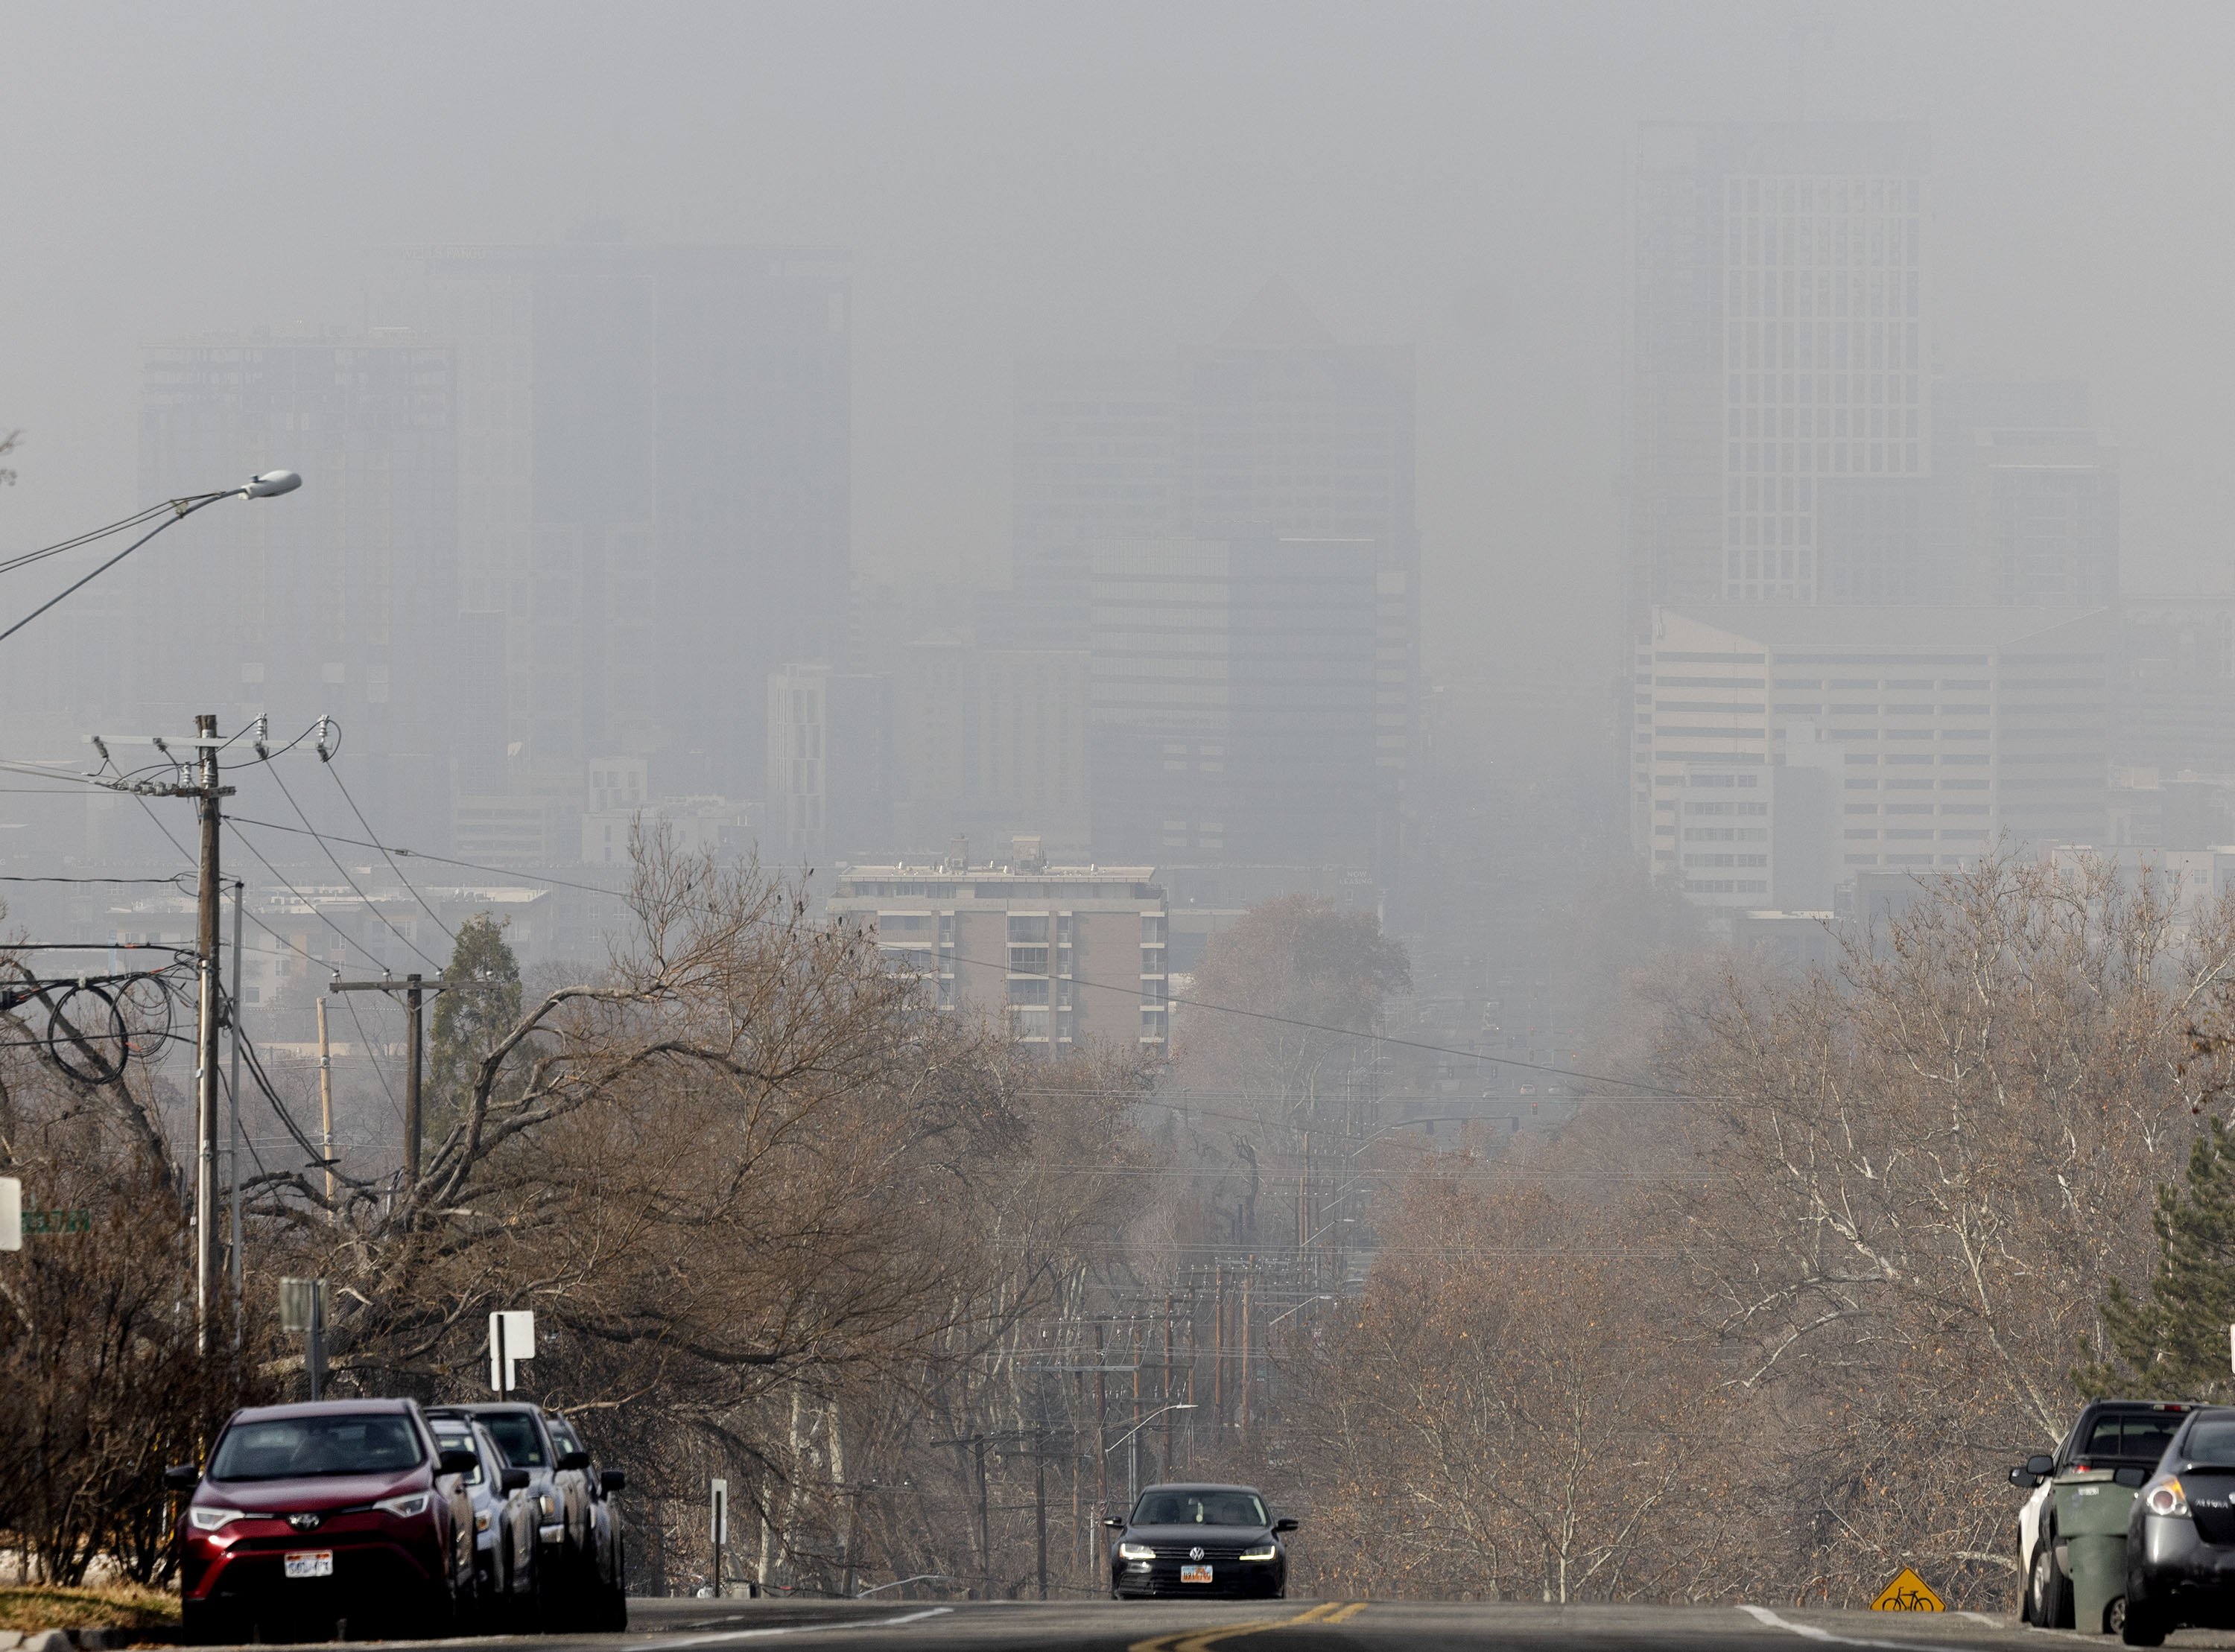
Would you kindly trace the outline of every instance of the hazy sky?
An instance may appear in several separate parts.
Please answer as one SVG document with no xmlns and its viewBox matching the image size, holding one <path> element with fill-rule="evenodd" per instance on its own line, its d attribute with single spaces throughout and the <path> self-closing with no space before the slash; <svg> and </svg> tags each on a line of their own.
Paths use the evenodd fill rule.
<svg viewBox="0 0 2235 1652">
<path fill-rule="evenodd" d="M 212 330 L 360 322 L 364 247 L 390 242 L 558 239 L 584 219 L 621 219 L 632 240 L 795 241 L 849 246 L 857 257 L 855 558 L 862 567 L 1006 567 L 1010 366 L 1019 350 L 1138 348 L 1207 340 L 1268 275 L 1285 275 L 1345 341 L 1416 345 L 1431 667 L 1472 701 L 1599 647 L 1620 529 L 1625 195 L 1631 130 L 1640 119 L 1927 118 L 1933 123 L 1942 364 L 1964 372 L 2084 377 L 2123 453 L 2126 563 L 2130 590 L 2219 578 L 2235 335 L 2227 323 L 2234 7 L 2016 4 L 20 4 L 9 9 L 0 87 L 7 184 L 0 221 L 0 428 L 25 427 L 19 486 L 0 496 L 0 550 L 37 545 L 131 507 L 138 343 Z"/>
</svg>

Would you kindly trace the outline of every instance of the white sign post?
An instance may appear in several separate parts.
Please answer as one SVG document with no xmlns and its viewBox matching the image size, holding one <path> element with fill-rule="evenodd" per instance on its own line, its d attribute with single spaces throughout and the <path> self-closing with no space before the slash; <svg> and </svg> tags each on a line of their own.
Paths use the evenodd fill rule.
<svg viewBox="0 0 2235 1652">
<path fill-rule="evenodd" d="M 723 1551 L 726 1538 L 727 1516 L 727 1484 L 725 1479 L 713 1479 L 711 1482 L 711 1522 L 713 1553 L 712 1587 L 714 1598 L 720 1598 L 723 1583 Z"/>
<path fill-rule="evenodd" d="M 533 1310 L 497 1310 L 489 1315 L 490 1380 L 493 1389 L 501 1395 L 516 1388 L 516 1362 L 535 1356 Z"/>
<path fill-rule="evenodd" d="M 0 1177 L 0 1251 L 13 1251 L 22 1249 L 22 1224 L 21 1181 L 16 1178 Z"/>
</svg>

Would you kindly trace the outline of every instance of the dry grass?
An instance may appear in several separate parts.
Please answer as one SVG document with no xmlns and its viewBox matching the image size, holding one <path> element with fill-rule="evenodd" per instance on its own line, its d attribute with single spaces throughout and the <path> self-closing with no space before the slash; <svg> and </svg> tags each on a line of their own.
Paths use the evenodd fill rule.
<svg viewBox="0 0 2235 1652">
<path fill-rule="evenodd" d="M 27 1631 L 42 1629 L 107 1626 L 156 1630 L 176 1628 L 180 1608 L 178 1594 L 125 1583 L 75 1588 L 36 1584 L 0 1586 L 0 1629 Z"/>
</svg>

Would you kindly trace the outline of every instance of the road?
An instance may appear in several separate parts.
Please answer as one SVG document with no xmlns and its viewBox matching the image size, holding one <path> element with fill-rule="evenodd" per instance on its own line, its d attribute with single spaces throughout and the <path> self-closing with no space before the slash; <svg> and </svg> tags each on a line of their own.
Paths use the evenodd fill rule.
<svg viewBox="0 0 2235 1652">
<path fill-rule="evenodd" d="M 1905 1614 L 1793 1609 L 1393 1602 L 1127 1603 L 806 1603 L 642 1599 L 632 1601 L 627 1635 L 559 1635 L 423 1643 L 463 1652 L 743 1652 L 794 1642 L 816 1652 L 1026 1652 L 1039 1649 L 1099 1652 L 1465 1652 L 1481 1648 L 1503 1652 L 1806 1652 L 1838 1647 L 1974 1652 L 2074 1641 L 2110 1652 L 2115 1639 L 2023 1629 L 2010 1617 L 1964 1613 Z M 2235 1648 L 2235 1635 L 2182 1631 L 2167 1646 Z M 383 1652 L 417 1643 L 383 1642 Z"/>
</svg>

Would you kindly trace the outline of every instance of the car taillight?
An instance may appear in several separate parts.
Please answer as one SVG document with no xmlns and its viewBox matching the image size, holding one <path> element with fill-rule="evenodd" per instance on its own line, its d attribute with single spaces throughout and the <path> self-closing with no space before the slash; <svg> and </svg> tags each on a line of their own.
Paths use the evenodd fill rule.
<svg viewBox="0 0 2235 1652">
<path fill-rule="evenodd" d="M 2163 1516 L 2187 1517 L 2191 1512 L 2182 1485 L 2177 1478 L 2160 1483 L 2145 1493 L 2145 1503 L 2150 1512 Z"/>
</svg>

